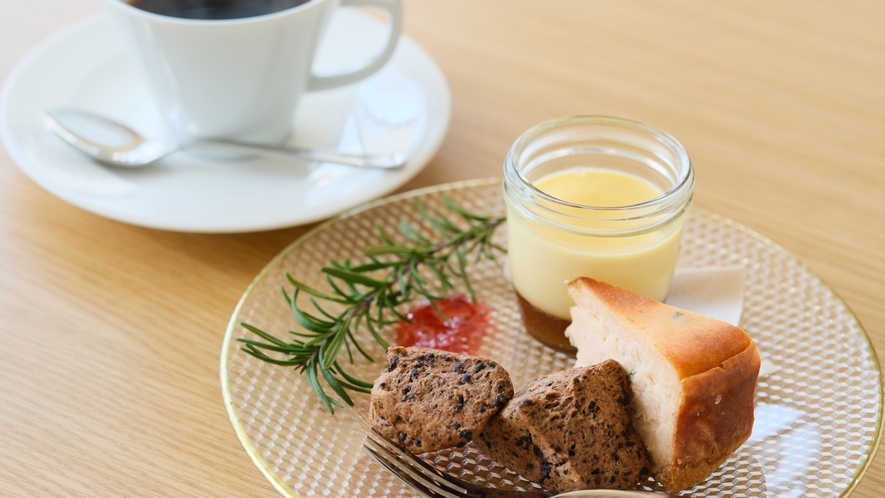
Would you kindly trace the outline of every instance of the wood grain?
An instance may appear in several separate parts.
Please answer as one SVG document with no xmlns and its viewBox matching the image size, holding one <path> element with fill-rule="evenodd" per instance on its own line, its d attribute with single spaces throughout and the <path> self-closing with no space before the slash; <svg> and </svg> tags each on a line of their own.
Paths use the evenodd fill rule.
<svg viewBox="0 0 885 498">
<path fill-rule="evenodd" d="M 697 171 L 696 204 L 755 230 L 795 254 L 843 297 L 867 330 L 877 351 L 885 351 L 885 38 L 885 3 L 873 1 L 811 3 L 796 0 L 713 3 L 696 0 L 652 1 L 405 0 L 405 31 L 432 55 L 447 75 L 453 96 L 452 123 L 442 148 L 426 169 L 401 190 L 462 179 L 500 175 L 503 158 L 514 139 L 528 127 L 548 118 L 576 114 L 608 114 L 640 120 L 669 131 L 686 145 Z M 35 185 L 3 151 L 0 155 L 0 349 L 0 495 L 15 496 L 278 496 L 241 449 L 223 409 L 218 377 L 220 346 L 229 316 L 248 283 L 268 261 L 307 227 L 239 235 L 202 235 L 151 230 L 104 219 L 68 205 Z M 5 78 L 30 48 L 57 29 L 102 8 L 99 0 L 31 0 L 0 3 L 0 78 Z M 878 457 L 852 496 L 874 498 L 885 485 L 885 460 Z"/>
</svg>

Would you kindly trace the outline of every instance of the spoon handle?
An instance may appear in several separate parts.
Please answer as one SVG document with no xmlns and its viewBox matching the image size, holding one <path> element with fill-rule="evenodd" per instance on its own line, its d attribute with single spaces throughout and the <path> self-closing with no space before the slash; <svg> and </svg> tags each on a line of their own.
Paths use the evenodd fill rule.
<svg viewBox="0 0 885 498">
<path fill-rule="evenodd" d="M 201 145 L 219 146 L 233 150 L 246 151 L 292 157 L 292 156 L 314 161 L 328 162 L 364 168 L 398 169 L 404 166 L 407 158 L 406 154 L 402 153 L 371 155 L 354 155 L 330 151 L 308 149 L 248 143 L 224 139 L 217 139 L 213 140 L 203 140 L 187 144 L 188 148 Z"/>
</svg>

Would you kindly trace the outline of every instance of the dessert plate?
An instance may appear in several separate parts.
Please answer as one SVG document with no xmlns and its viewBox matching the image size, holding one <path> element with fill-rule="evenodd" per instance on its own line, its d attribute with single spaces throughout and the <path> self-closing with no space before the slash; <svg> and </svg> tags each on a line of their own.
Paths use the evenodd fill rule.
<svg viewBox="0 0 885 498">
<path fill-rule="evenodd" d="M 695 497 L 846 497 L 864 475 L 880 442 L 883 410 L 881 377 L 876 355 L 862 326 L 835 292 L 793 256 L 766 239 L 715 214 L 695 209 L 687 220 L 679 267 L 743 266 L 745 273 L 741 325 L 756 341 L 763 359 L 771 365 L 759 379 L 754 434 L 719 470 L 684 495 Z M 221 382 L 227 413 L 242 444 L 263 475 L 285 496 L 415 496 L 411 490 L 359 450 L 368 426 L 368 395 L 355 396 L 356 407 L 339 409 L 331 416 L 312 392 L 307 378 L 292 369 L 261 362 L 239 349 L 237 338 L 259 339 L 240 326 L 243 321 L 283 338 L 296 324 L 280 292 L 288 274 L 316 288 L 327 288 L 319 269 L 330 260 L 352 259 L 357 265 L 366 249 L 379 244 L 375 224 L 392 235 L 403 218 L 429 237 L 435 237 L 413 206 L 418 198 L 430 209 L 442 209 L 445 197 L 476 213 L 504 215 L 500 180 L 482 180 L 428 188 L 371 203 L 321 225 L 293 243 L 265 267 L 242 296 L 228 326 L 221 355 Z M 471 267 L 471 280 L 479 300 L 493 307 L 494 334 L 486 338 L 478 354 L 495 359 L 509 371 L 516 389 L 540 376 L 573 366 L 574 358 L 542 346 L 525 333 L 511 286 L 498 265 L 486 263 Z M 533 485 L 486 458 L 470 444 L 463 448 L 425 455 L 430 462 L 464 479 L 501 488 L 528 489 Z M 365 379 L 374 379 L 385 366 L 380 346 L 370 350 L 379 363 L 359 362 L 349 371 Z M 373 344 L 367 333 L 360 344 Z"/>
<path fill-rule="evenodd" d="M 267 157 L 218 158 L 178 152 L 141 171 L 105 167 L 86 158 L 41 128 L 42 112 L 51 107 L 71 107 L 96 112 L 125 123 L 149 137 L 165 138 L 166 132 L 122 40 L 107 15 L 99 14 L 78 22 L 44 41 L 16 66 L 0 93 L 0 137 L 18 166 L 41 187 L 69 203 L 99 215 L 132 224 L 163 229 L 196 232 L 242 232 L 279 228 L 317 221 L 389 193 L 417 174 L 438 150 L 449 124 L 451 99 L 445 76 L 429 55 L 410 38 L 402 34 L 392 59 L 381 71 L 355 85 L 305 94 L 294 117 L 293 146 L 332 148 L 351 153 L 408 152 L 407 166 L 397 171 L 364 170 L 330 163 Z M 363 65 L 386 39 L 387 24 L 353 9 L 338 9 L 317 54 L 314 69 L 318 74 L 333 74 Z"/>
</svg>

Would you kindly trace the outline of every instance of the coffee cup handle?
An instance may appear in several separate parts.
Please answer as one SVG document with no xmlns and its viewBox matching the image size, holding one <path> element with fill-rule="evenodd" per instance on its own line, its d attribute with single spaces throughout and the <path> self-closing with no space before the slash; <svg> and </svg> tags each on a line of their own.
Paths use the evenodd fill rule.
<svg viewBox="0 0 885 498">
<path fill-rule="evenodd" d="M 390 33 L 385 47 L 381 54 L 365 67 L 351 72 L 329 76 L 317 76 L 312 73 L 308 86 L 308 91 L 324 90 L 352 83 L 365 78 L 377 71 L 386 64 L 395 50 L 402 26 L 402 13 L 401 0 L 341 0 L 340 7 L 377 7 L 388 11 L 390 16 Z"/>
</svg>

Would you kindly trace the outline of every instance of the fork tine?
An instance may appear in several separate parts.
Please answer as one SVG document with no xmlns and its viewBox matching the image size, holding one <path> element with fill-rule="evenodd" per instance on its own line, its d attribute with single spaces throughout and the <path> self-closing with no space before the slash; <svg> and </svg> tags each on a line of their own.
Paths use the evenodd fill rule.
<svg viewBox="0 0 885 498">
<path fill-rule="evenodd" d="M 440 487 L 432 480 L 423 474 L 414 470 L 407 464 L 378 448 L 376 444 L 367 437 L 367 443 L 364 443 L 362 447 L 372 458 L 395 476 L 420 493 L 431 498 L 462 498 L 466 495 L 455 494 Z"/>
<path fill-rule="evenodd" d="M 371 438 L 374 443 L 383 447 L 390 454 L 392 454 L 414 466 L 421 467 L 417 469 L 435 481 L 444 481 L 448 484 L 440 484 L 453 489 L 462 494 L 471 494 L 476 488 L 470 484 L 453 477 L 429 464 L 425 461 L 400 447 L 385 437 L 374 429 L 372 429 L 370 436 L 375 436 Z"/>
<path fill-rule="evenodd" d="M 431 495 L 461 498 L 548 498 L 552 493 L 536 490 L 527 491 L 498 489 L 481 487 L 448 474 L 429 464 L 421 458 L 403 449 L 382 435 L 375 429 L 371 427 L 362 448 L 382 465 L 394 474 L 402 479 L 419 491 L 430 495 L 430 490 L 419 488 L 413 483 L 408 480 L 413 478 L 420 480 L 423 485 L 445 495 Z"/>
<path fill-rule="evenodd" d="M 381 441 L 366 435 L 366 440 L 363 444 L 363 449 L 385 468 L 395 475 L 420 492 L 432 497 L 461 498 L 472 498 L 475 494 L 460 486 L 450 477 L 446 476 L 415 456 L 400 449 L 382 437 Z"/>
<path fill-rule="evenodd" d="M 368 450 L 373 448 L 376 454 L 380 452 L 388 463 L 397 467 L 401 472 L 393 472 L 397 474 L 403 472 L 418 473 L 424 481 L 430 481 L 434 487 L 453 494 L 458 497 L 482 496 L 480 493 L 476 493 L 471 485 L 452 477 L 429 464 L 422 459 L 401 448 L 373 429 L 370 434 L 366 436 L 366 444 L 362 445 Z"/>
</svg>

